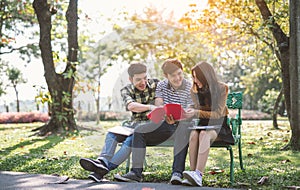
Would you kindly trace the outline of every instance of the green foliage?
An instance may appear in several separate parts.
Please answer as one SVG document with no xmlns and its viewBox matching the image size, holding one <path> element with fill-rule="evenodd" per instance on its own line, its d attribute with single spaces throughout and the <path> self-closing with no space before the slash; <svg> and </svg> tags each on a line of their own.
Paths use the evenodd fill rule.
<svg viewBox="0 0 300 190">
<path fill-rule="evenodd" d="M 183 62 L 185 71 L 189 72 L 191 67 L 201 60 L 211 59 L 210 55 L 205 50 L 206 46 L 193 35 L 179 28 L 169 26 L 169 25 L 160 23 L 135 21 L 135 23 L 117 31 L 120 39 L 119 44 L 117 47 L 116 54 L 122 57 L 122 59 L 130 63 L 131 62 L 139 61 L 149 65 L 149 68 L 156 68 L 154 75 L 162 79 L 160 68 L 161 63 L 168 58 L 177 58 Z"/>
<path fill-rule="evenodd" d="M 67 136 L 52 136 L 43 137 L 31 136 L 32 130 L 42 123 L 0 125 L 1 132 L 0 137 L 1 160 L 0 167 L 2 170 L 34 173 L 67 175 L 72 178 L 81 179 L 86 179 L 89 172 L 82 169 L 79 164 L 80 157 L 96 158 L 101 150 L 107 129 L 120 123 L 117 122 L 100 122 L 100 124 L 90 123 L 83 123 L 79 133 L 71 134 Z M 300 156 L 299 152 L 285 151 L 281 151 L 280 148 L 285 145 L 290 137 L 290 130 L 287 121 L 279 121 L 280 130 L 274 130 L 271 121 L 244 121 L 242 130 L 243 132 L 243 139 L 242 144 L 244 165 L 246 170 L 244 172 L 240 170 L 238 161 L 235 154 L 235 181 L 234 188 L 253 189 L 283 189 L 288 186 L 294 186 L 298 185 L 300 172 Z M 148 147 L 146 157 L 147 161 L 147 165 L 144 172 L 144 182 L 157 182 L 166 183 L 170 180 L 173 155 L 172 148 L 166 148 Z M 214 148 L 210 150 L 210 154 L 203 180 L 204 186 L 226 188 L 230 187 L 229 174 L 229 157 L 226 149 Z M 105 177 L 110 180 L 113 180 L 113 175 L 117 173 L 125 174 L 125 162 L 119 167 L 111 172 Z M 265 175 L 268 179 L 263 185 L 256 183 Z M 186 169 L 189 169 L 188 159 L 187 157 Z"/>
<path fill-rule="evenodd" d="M 7 73 L 8 79 L 11 84 L 7 85 L 9 86 L 11 85 L 14 89 L 16 95 L 17 105 L 17 112 L 21 111 L 20 110 L 19 104 L 19 100 L 17 87 L 20 83 L 24 83 L 28 82 L 22 77 L 22 74 L 20 70 L 16 68 L 12 68 L 8 67 L 7 69 Z"/>
<path fill-rule="evenodd" d="M 258 107 L 260 111 L 271 114 L 273 111 L 274 103 L 276 100 L 278 95 L 278 91 L 273 89 L 269 89 L 271 90 L 267 90 L 266 92 L 258 102 Z"/>
<path fill-rule="evenodd" d="M 263 21 L 259 10 L 254 1 L 242 0 L 243 1 L 220 0 L 215 1 L 209 1 L 209 6 L 203 10 L 197 10 L 195 4 L 190 5 L 190 11 L 181 18 L 181 22 L 187 30 L 198 34 L 199 38 L 203 39 L 204 43 L 208 46 L 207 50 L 213 54 L 220 69 L 220 73 L 226 83 L 230 84 L 233 91 L 243 90 L 246 98 L 251 101 L 245 103 L 245 108 L 252 109 L 257 109 L 256 105 L 251 102 L 257 102 L 265 93 L 269 89 L 273 88 L 279 91 L 281 84 L 281 69 L 279 60 L 277 58 L 278 51 L 276 42 L 270 30 L 271 24 L 275 21 L 279 24 L 282 30 L 287 33 L 289 28 L 288 5 L 288 1 L 268 1 L 268 5 L 273 15 L 268 22 Z"/>
<path fill-rule="evenodd" d="M 68 37 L 67 36 L 67 22 L 65 18 L 67 9 L 68 3 L 67 3 L 63 1 L 52 1 L 49 6 L 50 6 L 53 12 L 51 36 L 53 52 L 53 60 L 55 64 L 56 69 L 61 68 L 65 68 L 67 61 L 67 51 L 68 47 L 67 42 Z M 67 74 L 65 75 L 68 75 L 64 77 L 71 77 Z M 66 73 L 71 72 L 69 69 Z M 64 70 L 63 69 L 59 72 L 63 72 Z"/>
<path fill-rule="evenodd" d="M 26 81 L 23 77 L 21 71 L 19 69 L 15 68 L 9 68 L 8 67 L 7 72 L 8 79 L 13 87 L 16 88 L 17 85 L 21 83 L 25 83 Z"/>
<path fill-rule="evenodd" d="M 6 64 L 5 62 L 1 62 L 1 59 L 0 62 L 0 80 L 1 78 L 0 83 L 0 98 L 4 93 L 5 95 L 5 91 L 6 87 L 4 83 L 3 84 L 4 78 L 6 75 L 6 73 L 4 72 L 6 68 Z"/>
<path fill-rule="evenodd" d="M 63 94 L 62 103 L 64 104 L 68 104 L 71 100 L 70 101 L 71 96 L 70 93 L 62 91 L 64 92 L 62 92 Z"/>
<path fill-rule="evenodd" d="M 16 47 L 16 36 L 23 35 L 25 31 L 24 28 L 32 27 L 36 20 L 34 16 L 34 11 L 31 4 L 31 0 L 1 0 L 0 5 L 0 34 L 1 38 L 0 45 L 0 54 L 5 54 L 15 52 L 19 52 L 22 59 L 28 58 L 28 61 L 30 61 L 30 56 L 34 55 L 34 56 L 38 55 L 37 50 L 37 44 L 28 44 L 24 46 Z M 34 30 L 32 34 L 34 37 Z"/>
<path fill-rule="evenodd" d="M 41 89 L 37 91 L 37 95 L 35 97 L 35 101 L 36 99 L 37 103 L 42 103 L 42 104 L 46 103 L 50 103 L 51 105 L 52 101 L 51 96 L 49 91 L 45 91 L 42 89 Z"/>
<path fill-rule="evenodd" d="M 57 118 L 59 122 L 66 123 L 68 121 L 67 114 L 66 112 L 62 112 L 56 111 L 55 113 Z"/>
<path fill-rule="evenodd" d="M 26 44 L 20 45 L 19 41 L 17 41 L 17 37 L 24 35 L 26 31 L 31 32 L 32 38 L 36 35 L 34 30 L 27 30 L 25 29 L 31 28 L 36 21 L 34 17 L 34 12 L 30 0 L 1 0 L 0 5 L 0 55 L 13 53 L 18 53 L 18 54 L 22 60 L 27 60 L 27 62 L 31 62 L 31 57 L 34 56 L 34 57 L 38 56 L 38 49 L 37 44 Z M 1 56 L 0 57 L 0 66 L 1 64 L 0 73 L 1 78 L 7 76 L 3 76 L 7 70 L 2 65 L 12 64 L 9 62 L 5 63 Z M 5 80 L 1 80 L 0 85 L 0 96 L 5 93 L 7 84 L 2 83 Z M 12 75 L 7 77 L 13 77 Z"/>
<path fill-rule="evenodd" d="M 141 15 L 133 15 L 123 14 L 126 23 L 128 23 L 128 27 L 122 27 L 116 23 L 113 26 L 114 32 L 105 36 L 97 43 L 95 45 L 92 43 L 88 52 L 91 52 L 84 57 L 84 61 L 79 70 L 83 73 L 81 78 L 87 78 L 90 88 L 97 92 L 98 87 L 95 85 L 106 71 L 108 67 L 112 65 L 116 60 L 130 63 L 136 61 L 151 65 L 149 68 L 154 75 L 158 76 L 161 74 L 160 69 L 160 63 L 168 58 L 179 58 L 185 65 L 185 69 L 188 73 L 191 67 L 200 60 L 210 59 L 210 55 L 205 51 L 206 47 L 196 36 L 183 30 L 176 25 L 173 18 L 164 19 L 161 15 L 161 11 L 157 10 L 153 7 L 147 7 Z"/>
</svg>

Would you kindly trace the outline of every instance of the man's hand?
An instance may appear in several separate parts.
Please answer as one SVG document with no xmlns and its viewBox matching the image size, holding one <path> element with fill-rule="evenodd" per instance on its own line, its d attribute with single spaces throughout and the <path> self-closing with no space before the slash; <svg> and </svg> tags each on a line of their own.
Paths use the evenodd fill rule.
<svg viewBox="0 0 300 190">
<path fill-rule="evenodd" d="M 173 124 L 177 121 L 175 121 L 172 115 L 166 116 L 168 115 L 166 115 L 165 119 L 168 124 Z"/>
</svg>

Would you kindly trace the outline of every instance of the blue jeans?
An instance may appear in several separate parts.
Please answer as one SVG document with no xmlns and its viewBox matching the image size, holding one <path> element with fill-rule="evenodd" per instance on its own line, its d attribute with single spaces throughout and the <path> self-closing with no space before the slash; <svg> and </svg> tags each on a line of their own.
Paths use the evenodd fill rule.
<svg viewBox="0 0 300 190">
<path fill-rule="evenodd" d="M 106 136 L 105 143 L 99 156 L 98 159 L 104 161 L 104 162 L 110 171 L 116 168 L 128 158 L 131 152 L 132 137 L 134 137 L 132 135 L 128 136 L 121 135 L 108 132 Z M 119 150 L 115 153 L 116 148 L 119 142 L 120 144 L 122 141 L 122 145 Z"/>
<path fill-rule="evenodd" d="M 178 125 L 170 125 L 164 121 L 158 124 L 152 123 L 139 125 L 135 130 L 133 135 L 132 150 L 132 166 L 131 171 L 133 171 L 136 175 L 141 176 L 142 174 L 146 151 L 146 146 L 151 146 L 160 144 L 170 138 L 174 138 L 174 150 L 173 148 L 174 157 L 172 169 L 172 173 L 178 173 L 182 176 L 182 173 L 185 169 L 185 162 L 188 148 L 189 136 L 190 130 L 186 128 L 192 124 L 189 122 L 179 122 Z"/>
</svg>

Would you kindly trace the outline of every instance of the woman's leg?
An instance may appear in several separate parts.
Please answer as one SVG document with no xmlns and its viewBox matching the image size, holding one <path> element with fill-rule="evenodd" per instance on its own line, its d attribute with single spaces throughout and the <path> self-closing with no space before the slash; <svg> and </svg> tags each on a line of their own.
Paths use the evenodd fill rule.
<svg viewBox="0 0 300 190">
<path fill-rule="evenodd" d="M 205 167 L 208 157 L 211 143 L 217 138 L 217 134 L 215 130 L 208 130 L 210 131 L 201 130 L 199 136 L 199 145 L 198 149 L 197 162 L 196 169 L 200 171 L 203 175 L 205 168 Z"/>
<path fill-rule="evenodd" d="M 198 155 L 199 139 L 199 131 L 195 130 L 192 130 L 190 134 L 189 145 L 189 156 L 190 164 L 190 168 L 192 171 L 196 169 L 197 159 Z"/>
</svg>

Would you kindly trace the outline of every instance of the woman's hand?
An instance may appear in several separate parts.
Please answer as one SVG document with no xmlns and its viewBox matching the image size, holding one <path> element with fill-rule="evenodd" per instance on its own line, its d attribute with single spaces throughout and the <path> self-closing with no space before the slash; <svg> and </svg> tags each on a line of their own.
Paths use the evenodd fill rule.
<svg viewBox="0 0 300 190">
<path fill-rule="evenodd" d="M 165 119 L 168 124 L 174 124 L 176 122 L 173 117 L 172 115 L 168 115 L 170 116 L 166 115 Z"/>
<path fill-rule="evenodd" d="M 185 110 L 185 117 L 190 118 L 194 116 L 197 111 L 198 110 L 196 110 L 192 108 L 187 108 L 189 109 Z"/>
</svg>

